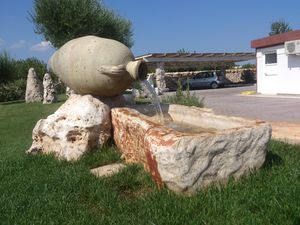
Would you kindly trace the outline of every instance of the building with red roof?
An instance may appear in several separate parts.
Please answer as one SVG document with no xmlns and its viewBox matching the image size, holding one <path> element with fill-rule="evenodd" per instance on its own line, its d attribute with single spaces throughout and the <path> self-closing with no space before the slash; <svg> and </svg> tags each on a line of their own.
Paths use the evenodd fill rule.
<svg viewBox="0 0 300 225">
<path fill-rule="evenodd" d="M 294 31 L 288 32 L 276 35 L 266 37 L 254 40 L 251 41 L 251 47 L 256 49 L 257 69 L 257 92 L 263 94 L 300 94 L 300 30 L 296 30 Z"/>
</svg>

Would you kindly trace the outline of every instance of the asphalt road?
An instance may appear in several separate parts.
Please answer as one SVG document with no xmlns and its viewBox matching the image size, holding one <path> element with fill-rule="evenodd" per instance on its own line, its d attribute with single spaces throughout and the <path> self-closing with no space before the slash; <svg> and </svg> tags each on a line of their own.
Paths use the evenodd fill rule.
<svg viewBox="0 0 300 225">
<path fill-rule="evenodd" d="M 204 97 L 204 101 L 205 107 L 213 109 L 216 114 L 220 114 L 232 116 L 239 116 L 253 119 L 257 119 L 269 121 L 279 121 L 295 123 L 300 123 L 300 96 L 286 96 L 288 95 L 280 96 L 254 95 L 241 95 L 241 92 L 246 91 L 255 91 L 257 87 L 253 85 L 251 86 L 235 87 L 227 88 L 211 89 L 195 90 L 190 92 L 200 97 Z"/>
</svg>

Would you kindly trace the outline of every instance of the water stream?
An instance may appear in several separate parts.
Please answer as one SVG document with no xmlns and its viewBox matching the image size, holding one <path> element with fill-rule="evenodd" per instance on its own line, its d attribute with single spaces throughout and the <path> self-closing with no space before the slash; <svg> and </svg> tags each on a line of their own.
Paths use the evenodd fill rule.
<svg viewBox="0 0 300 225">
<path fill-rule="evenodd" d="M 151 99 L 151 102 L 154 107 L 159 122 L 169 128 L 176 130 L 180 132 L 195 133 L 209 133 L 213 134 L 218 130 L 214 128 L 207 128 L 201 127 L 195 124 L 196 125 L 186 124 L 181 122 L 177 122 L 172 120 L 171 117 L 164 117 L 160 103 L 160 100 L 155 91 L 155 90 L 151 84 L 146 80 L 142 81 L 139 82 L 142 88 L 147 94 L 150 99 Z"/>
<path fill-rule="evenodd" d="M 159 122 L 162 124 L 164 124 L 164 117 L 160 103 L 160 100 L 157 95 L 154 88 L 147 80 L 142 80 L 144 81 L 140 81 L 141 86 L 142 88 L 147 94 L 150 97 L 152 105 L 155 107 L 156 114 L 157 114 L 159 118 Z"/>
</svg>

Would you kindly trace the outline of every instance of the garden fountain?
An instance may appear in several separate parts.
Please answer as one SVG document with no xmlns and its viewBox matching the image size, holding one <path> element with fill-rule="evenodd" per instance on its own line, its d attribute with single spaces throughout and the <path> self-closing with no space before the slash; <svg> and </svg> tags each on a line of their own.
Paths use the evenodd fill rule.
<svg viewBox="0 0 300 225">
<path fill-rule="evenodd" d="M 112 107 L 111 114 L 114 141 L 128 163 L 142 163 L 145 169 L 150 172 L 155 182 L 160 186 L 165 184 L 169 188 L 177 192 L 186 192 L 190 193 L 213 182 L 225 181 L 232 176 L 237 178 L 253 169 L 261 167 L 265 160 L 267 144 L 271 136 L 271 130 L 270 125 L 262 121 L 247 120 L 241 118 L 216 115 L 211 110 L 177 105 L 163 105 L 161 110 L 165 116 L 164 122 L 156 116 L 155 112 L 145 105 L 130 107 Z M 39 121 L 33 133 L 34 142 L 29 152 L 41 151 L 49 154 L 51 146 L 59 146 L 58 139 L 62 142 L 69 141 L 71 146 L 68 152 L 76 151 L 79 142 L 82 146 L 95 147 L 95 143 L 90 146 L 91 140 L 97 141 L 103 132 L 101 125 L 96 128 L 77 125 L 77 117 L 86 124 L 92 119 L 86 119 L 86 114 L 91 118 L 97 117 L 88 112 L 83 113 L 80 111 L 89 111 L 79 100 L 88 95 L 91 102 L 97 102 L 96 107 L 92 107 L 96 115 L 103 109 L 98 101 L 118 95 L 130 86 L 133 81 L 146 79 L 147 69 L 145 62 L 141 61 L 135 61 L 133 55 L 127 47 L 120 43 L 112 40 L 89 36 L 72 40 L 59 49 L 51 58 L 49 62 L 50 70 L 59 76 L 64 83 L 80 95 L 78 95 L 65 103 L 68 112 L 54 116 L 51 122 Z M 50 134 L 44 131 L 51 128 L 59 121 L 64 120 L 68 116 L 72 117 L 76 127 L 69 121 L 57 128 L 74 126 L 74 130 L 66 132 L 54 131 Z M 59 156 L 64 156 L 66 145 L 53 152 Z M 92 135 L 82 134 L 82 130 L 93 130 L 98 131 Z M 69 160 L 77 159 L 82 155 L 83 149 L 74 157 L 64 157 Z M 100 121 L 105 125 L 109 119 L 106 114 L 105 119 Z M 51 143 L 43 145 L 42 141 L 52 139 Z M 73 116 L 75 110 L 79 110 L 79 116 Z M 58 137 L 56 133 L 67 133 L 62 137 Z M 47 124 L 46 128 L 40 124 Z"/>
</svg>

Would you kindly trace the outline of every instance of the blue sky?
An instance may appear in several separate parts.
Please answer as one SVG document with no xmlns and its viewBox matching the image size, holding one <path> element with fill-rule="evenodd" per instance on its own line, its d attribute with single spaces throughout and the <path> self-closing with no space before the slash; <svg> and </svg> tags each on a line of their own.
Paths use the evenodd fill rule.
<svg viewBox="0 0 300 225">
<path fill-rule="evenodd" d="M 175 52 L 183 47 L 186 51 L 207 52 L 229 52 L 254 51 L 250 46 L 250 40 L 266 36 L 270 30 L 271 21 L 283 19 L 290 24 L 291 28 L 296 29 L 300 29 L 300 15 L 299 11 L 300 5 L 300 0 L 243 0 L 184 0 L 103 0 L 102 2 L 107 6 L 123 17 L 127 18 L 132 22 L 134 35 L 134 45 L 131 49 L 136 56 L 153 52 Z M 28 21 L 28 11 L 32 11 L 32 0 L 0 0 L 0 53 L 4 50 L 8 51 L 12 57 L 17 58 L 37 57 L 47 62 L 54 50 L 41 36 L 34 33 L 34 25 Z"/>
</svg>

